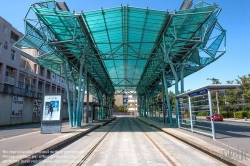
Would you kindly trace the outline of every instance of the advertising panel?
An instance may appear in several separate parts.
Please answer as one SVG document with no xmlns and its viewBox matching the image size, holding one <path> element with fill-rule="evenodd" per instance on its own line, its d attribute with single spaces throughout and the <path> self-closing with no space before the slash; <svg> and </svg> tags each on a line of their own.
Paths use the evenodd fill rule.
<svg viewBox="0 0 250 166">
<path fill-rule="evenodd" d="M 24 98 L 22 97 L 13 96 L 12 106 L 11 117 L 22 117 L 23 109 Z"/>
<path fill-rule="evenodd" d="M 39 100 L 36 100 L 35 98 L 33 105 L 33 116 L 38 117 L 40 117 L 41 109 L 41 102 L 43 101 Z"/>
<path fill-rule="evenodd" d="M 61 95 L 46 95 L 44 96 L 43 111 L 43 115 L 42 120 L 46 121 L 50 121 L 61 120 L 60 118 L 62 117 L 60 117 L 61 111 Z"/>
</svg>

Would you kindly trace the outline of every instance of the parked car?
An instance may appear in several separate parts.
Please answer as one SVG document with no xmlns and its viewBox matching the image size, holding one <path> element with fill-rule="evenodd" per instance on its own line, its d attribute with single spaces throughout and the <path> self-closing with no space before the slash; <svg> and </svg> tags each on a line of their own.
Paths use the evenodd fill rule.
<svg viewBox="0 0 250 166">
<path fill-rule="evenodd" d="M 219 114 L 213 114 L 212 117 L 214 121 L 223 121 L 223 117 Z M 206 118 L 206 120 L 210 120 L 211 119 L 210 115 L 207 115 Z"/>
</svg>

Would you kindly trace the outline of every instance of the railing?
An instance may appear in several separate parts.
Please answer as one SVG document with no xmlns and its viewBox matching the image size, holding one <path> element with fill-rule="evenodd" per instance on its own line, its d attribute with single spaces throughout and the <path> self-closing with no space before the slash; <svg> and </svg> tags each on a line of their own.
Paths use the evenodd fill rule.
<svg viewBox="0 0 250 166">
<path fill-rule="evenodd" d="M 10 43 L 13 45 L 16 41 L 17 43 L 17 41 L 11 38 L 10 39 Z"/>
<path fill-rule="evenodd" d="M 14 85 L 4 84 L 0 84 L 0 91 L 1 93 L 5 93 L 17 95 L 22 96 L 35 98 L 40 99 L 42 99 L 43 93 L 41 93 L 34 91 L 18 88 L 13 86 Z"/>
<path fill-rule="evenodd" d="M 35 91 L 25 89 L 14 87 L 14 85 L 6 84 L 0 84 L 0 93 L 6 93 L 16 95 L 27 97 L 30 97 L 38 99 L 42 99 L 43 95 L 43 93 Z M 62 99 L 67 99 L 67 97 L 65 93 L 62 94 Z M 73 98 L 72 94 L 70 97 L 71 101 Z M 57 93 L 54 91 L 52 91 L 52 93 Z"/>
<path fill-rule="evenodd" d="M 15 79 L 13 77 L 5 76 L 4 81 L 6 83 L 12 85 L 14 85 Z"/>
</svg>

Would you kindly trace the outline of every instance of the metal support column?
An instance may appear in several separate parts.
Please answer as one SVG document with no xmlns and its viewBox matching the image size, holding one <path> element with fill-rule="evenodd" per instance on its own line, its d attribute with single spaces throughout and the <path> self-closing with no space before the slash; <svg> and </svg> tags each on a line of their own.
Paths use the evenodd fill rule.
<svg viewBox="0 0 250 166">
<path fill-rule="evenodd" d="M 184 61 L 181 68 L 180 74 L 181 88 L 181 93 L 184 93 L 184 74 L 185 62 L 187 61 Z"/>
<path fill-rule="evenodd" d="M 76 125 L 78 128 L 81 124 L 81 118 L 83 117 L 80 117 L 80 99 L 81 95 L 82 79 L 82 73 L 84 61 L 84 56 L 85 56 L 84 54 L 81 58 L 80 63 L 80 69 L 79 73 L 78 86 L 79 90 L 78 88 L 78 94 L 77 105 L 76 116 L 77 122 L 76 120 Z"/>
<path fill-rule="evenodd" d="M 162 77 L 162 105 L 163 119 L 163 123 L 166 123 L 166 115 L 165 102 L 165 96 L 164 85 L 165 87 L 163 76 Z"/>
<path fill-rule="evenodd" d="M 173 124 L 172 118 L 172 114 L 170 100 L 168 92 L 167 82 L 165 72 L 165 62 L 162 62 L 162 68 L 163 72 L 162 70 L 163 76 L 163 82 L 166 95 L 167 104 L 168 108 L 168 115 L 170 122 L 171 127 Z"/>
<path fill-rule="evenodd" d="M 214 140 L 215 138 L 215 132 L 214 121 L 212 117 L 213 113 L 212 108 L 212 103 L 210 90 L 208 90 L 208 94 L 209 104 L 210 115 L 210 119 L 212 131 L 212 136 Z"/>
<path fill-rule="evenodd" d="M 86 112 L 86 123 L 89 123 L 89 80 L 87 76 L 88 75 L 85 76 L 87 80 L 87 99 Z"/>
<path fill-rule="evenodd" d="M 72 110 L 73 114 L 73 118 L 72 116 L 73 120 L 73 126 L 77 125 L 76 124 L 76 85 L 73 75 L 73 73 L 71 73 L 70 76 L 73 83 L 73 112 Z M 69 69 L 69 67 L 71 72 L 71 67 L 68 66 L 68 70 Z"/>
<path fill-rule="evenodd" d="M 143 105 L 144 117 L 146 118 L 147 117 L 146 114 L 146 95 L 144 93 L 143 100 Z"/>
<path fill-rule="evenodd" d="M 189 106 L 190 118 L 191 130 L 193 133 L 193 127 L 192 114 L 191 100 L 190 96 L 188 98 L 189 102 Z"/>
<path fill-rule="evenodd" d="M 219 102 L 218 97 L 218 91 L 216 91 L 216 96 L 217 108 L 217 113 L 220 114 Z"/>
<path fill-rule="evenodd" d="M 163 41 L 164 50 L 163 48 L 164 52 L 164 56 L 166 57 L 169 64 L 172 72 L 174 76 L 175 80 L 175 97 L 177 96 L 179 92 L 178 91 L 178 80 L 179 82 L 178 77 L 176 71 L 170 58 L 169 57 L 169 56 L 166 52 L 166 48 L 165 37 L 163 34 L 163 39 L 164 43 Z M 175 102 L 176 118 L 176 125 L 177 127 L 179 123 L 179 119 L 178 117 L 179 113 L 178 108 L 178 102 L 177 98 L 175 98 Z"/>
<path fill-rule="evenodd" d="M 72 112 L 71 102 L 70 98 L 69 83 L 67 73 L 66 67 L 67 69 L 67 65 L 65 62 L 63 66 L 64 72 L 66 85 L 67 99 L 68 111 L 69 119 L 70 127 L 73 127 Z"/>
</svg>

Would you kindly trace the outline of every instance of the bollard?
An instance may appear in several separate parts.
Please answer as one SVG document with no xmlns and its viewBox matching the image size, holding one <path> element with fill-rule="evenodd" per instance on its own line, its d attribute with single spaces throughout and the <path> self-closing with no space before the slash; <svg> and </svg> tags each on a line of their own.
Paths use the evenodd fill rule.
<svg viewBox="0 0 250 166">
<path fill-rule="evenodd" d="M 247 117 L 243 117 L 245 118 L 245 121 L 247 121 Z"/>
</svg>

